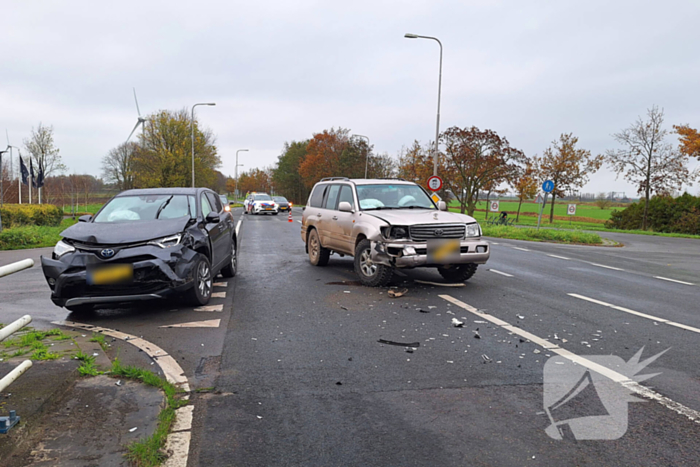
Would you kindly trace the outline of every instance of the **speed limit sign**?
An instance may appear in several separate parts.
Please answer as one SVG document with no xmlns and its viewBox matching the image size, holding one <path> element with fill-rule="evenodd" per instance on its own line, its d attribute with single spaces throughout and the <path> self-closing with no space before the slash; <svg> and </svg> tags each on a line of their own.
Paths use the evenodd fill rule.
<svg viewBox="0 0 700 467">
<path fill-rule="evenodd" d="M 568 215 L 572 216 L 576 214 L 576 205 L 574 204 L 569 204 L 568 207 L 567 211 Z"/>
<path fill-rule="evenodd" d="M 441 178 L 438 176 L 432 176 L 428 179 L 427 183 L 428 187 L 431 191 L 439 191 L 442 187 L 443 183 Z"/>
<path fill-rule="evenodd" d="M 493 212 L 498 212 L 499 210 L 499 201 L 491 201 L 490 204 L 490 211 Z"/>
</svg>

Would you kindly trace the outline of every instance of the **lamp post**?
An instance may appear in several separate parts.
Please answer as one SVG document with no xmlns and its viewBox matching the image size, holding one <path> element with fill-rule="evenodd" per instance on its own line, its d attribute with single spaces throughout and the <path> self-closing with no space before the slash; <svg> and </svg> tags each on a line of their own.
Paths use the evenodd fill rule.
<svg viewBox="0 0 700 467">
<path fill-rule="evenodd" d="M 365 138 L 367 142 L 367 151 L 366 158 L 365 175 L 365 179 L 367 179 L 368 171 L 368 159 L 369 155 L 370 141 L 368 137 L 363 135 L 356 134 L 352 135 L 357 137 L 364 138 Z"/>
<path fill-rule="evenodd" d="M 195 151 L 194 124 L 194 110 L 196 106 L 202 105 L 211 106 L 215 106 L 215 103 L 197 103 L 192 106 L 191 115 L 191 132 L 192 154 L 192 187 L 195 188 Z"/>
<path fill-rule="evenodd" d="M 438 87 L 437 119 L 436 130 L 435 144 L 434 155 L 434 171 L 433 175 L 437 177 L 438 165 L 438 153 L 439 137 L 440 115 L 441 80 L 442 72 L 442 62 L 443 48 L 441 42 L 437 38 L 428 36 L 424 36 L 413 34 L 408 33 L 403 36 L 406 38 L 413 39 L 417 38 L 435 40 L 439 44 L 440 48 L 439 80 Z"/>
<path fill-rule="evenodd" d="M 238 192 L 237 188 L 238 178 L 238 166 L 239 168 L 238 160 L 238 156 L 239 152 L 245 152 L 250 151 L 247 149 L 240 149 L 236 151 L 236 156 L 235 177 L 235 190 L 236 200 L 238 200 Z M 244 164 L 240 164 L 241 166 Z"/>
<path fill-rule="evenodd" d="M 0 205 L 1 207 L 4 203 L 4 197 L 3 182 L 4 178 L 2 160 L 2 155 L 5 153 L 9 152 L 9 145 L 8 148 L 4 151 L 0 151 Z M 2 228 L 1 220 L 0 223 L 0 232 Z"/>
</svg>

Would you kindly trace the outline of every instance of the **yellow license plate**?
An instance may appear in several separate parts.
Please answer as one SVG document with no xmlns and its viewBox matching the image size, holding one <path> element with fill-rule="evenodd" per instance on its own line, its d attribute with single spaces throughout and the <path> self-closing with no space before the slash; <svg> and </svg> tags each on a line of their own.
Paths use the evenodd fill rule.
<svg viewBox="0 0 700 467">
<path fill-rule="evenodd" d="M 115 265 L 103 267 L 89 271 L 88 272 L 88 283 L 95 285 L 101 285 L 127 282 L 133 279 L 133 265 L 129 264 L 122 264 L 118 265 Z"/>
<path fill-rule="evenodd" d="M 443 240 L 427 240 L 428 262 L 438 264 L 451 264 L 449 263 L 460 258 L 460 241 L 456 239 L 447 239 Z"/>
</svg>

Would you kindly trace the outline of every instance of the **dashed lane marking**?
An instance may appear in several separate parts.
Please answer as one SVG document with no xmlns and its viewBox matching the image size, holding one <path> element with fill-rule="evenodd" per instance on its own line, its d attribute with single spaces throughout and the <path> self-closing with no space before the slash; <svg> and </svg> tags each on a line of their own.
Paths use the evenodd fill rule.
<svg viewBox="0 0 700 467">
<path fill-rule="evenodd" d="M 161 328 L 218 328 L 220 324 L 221 319 L 216 319 L 212 320 L 209 320 L 193 322 L 182 323 L 169 325 L 159 326 Z"/>
<path fill-rule="evenodd" d="M 213 298 L 226 298 L 226 292 L 215 292 L 211 294 L 212 299 Z"/>
<path fill-rule="evenodd" d="M 490 269 L 488 270 L 494 273 L 508 277 L 514 277 L 513 275 L 500 271 L 494 269 Z"/>
<path fill-rule="evenodd" d="M 688 282 L 687 282 L 669 278 L 664 277 L 660 276 L 653 276 L 654 278 L 667 281 L 681 284 L 686 285 L 694 286 L 696 284 Z"/>
<path fill-rule="evenodd" d="M 610 270 L 624 271 L 624 269 L 605 265 L 597 263 L 591 263 L 593 262 L 587 264 L 603 268 L 612 269 Z"/>
<path fill-rule="evenodd" d="M 519 247 L 511 247 L 514 249 L 528 252 L 531 251 L 531 250 Z"/>
<path fill-rule="evenodd" d="M 239 234 L 241 225 L 243 219 L 241 217 L 238 222 L 235 229 L 236 234 L 236 238 L 239 238 Z"/>
<path fill-rule="evenodd" d="M 678 323 L 673 322 L 669 320 L 633 310 L 615 305 L 578 294 L 568 293 L 569 296 L 607 307 L 612 308 L 616 310 L 621 311 L 660 323 L 663 323 L 694 332 L 700 333 L 700 329 Z"/>
<path fill-rule="evenodd" d="M 211 305 L 201 306 L 196 308 L 195 307 L 193 311 L 202 312 L 222 312 L 223 310 L 223 304 L 220 304 L 216 305 Z"/>
<path fill-rule="evenodd" d="M 302 222 L 303 221 L 297 220 L 297 222 L 301 224 Z"/>
<path fill-rule="evenodd" d="M 570 258 L 556 255 L 550 254 L 546 255 L 548 256 L 564 260 L 570 260 Z"/>
<path fill-rule="evenodd" d="M 512 325 L 493 316 L 477 309 L 449 295 L 438 295 L 443 299 L 468 311 L 503 328 L 532 342 L 577 364 L 581 365 L 606 377 L 638 395 L 657 402 L 663 406 L 679 414 L 683 415 L 696 423 L 700 424 L 700 412 L 687 407 L 644 386 L 624 375 L 562 348 L 557 345 Z"/>
<path fill-rule="evenodd" d="M 213 285 L 217 287 L 227 287 L 228 283 L 226 282 L 215 282 Z"/>
</svg>

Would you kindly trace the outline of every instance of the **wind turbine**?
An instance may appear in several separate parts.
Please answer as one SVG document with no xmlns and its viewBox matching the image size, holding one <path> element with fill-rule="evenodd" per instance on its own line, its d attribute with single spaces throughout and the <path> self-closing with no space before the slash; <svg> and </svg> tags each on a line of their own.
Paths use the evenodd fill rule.
<svg viewBox="0 0 700 467">
<path fill-rule="evenodd" d="M 142 132 L 143 130 L 143 126 L 147 120 L 141 116 L 137 98 L 136 95 L 135 88 L 133 88 L 134 96 L 137 109 L 138 117 L 137 122 L 129 136 L 126 141 L 127 143 L 131 137 L 138 127 L 140 125 L 142 125 Z"/>
</svg>

